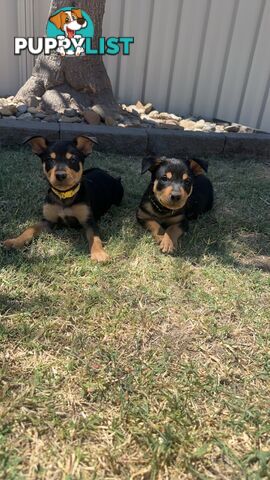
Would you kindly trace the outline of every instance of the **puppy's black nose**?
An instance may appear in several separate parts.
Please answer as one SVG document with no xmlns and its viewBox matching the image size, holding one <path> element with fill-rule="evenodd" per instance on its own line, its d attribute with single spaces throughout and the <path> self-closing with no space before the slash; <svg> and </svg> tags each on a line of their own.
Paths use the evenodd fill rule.
<svg viewBox="0 0 270 480">
<path fill-rule="evenodd" d="M 67 175 L 65 172 L 57 172 L 56 174 L 56 178 L 58 181 L 62 181 L 66 179 Z"/>
<path fill-rule="evenodd" d="M 85 23 L 85 19 L 83 17 L 81 18 L 77 18 L 77 22 L 81 25 L 83 25 Z"/>
<path fill-rule="evenodd" d="M 171 200 L 177 202 L 175 201 L 179 201 L 181 197 L 181 195 L 179 194 L 171 194 Z"/>
</svg>

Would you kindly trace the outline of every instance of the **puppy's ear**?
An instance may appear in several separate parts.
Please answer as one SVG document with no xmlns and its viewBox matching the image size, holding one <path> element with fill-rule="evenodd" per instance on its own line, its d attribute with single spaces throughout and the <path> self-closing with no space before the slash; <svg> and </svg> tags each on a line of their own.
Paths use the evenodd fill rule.
<svg viewBox="0 0 270 480">
<path fill-rule="evenodd" d="M 44 153 L 47 149 L 48 147 L 48 143 L 47 139 L 41 136 L 35 136 L 33 137 L 28 138 L 22 143 L 25 144 L 30 144 L 32 148 L 32 152 L 38 155 L 40 155 Z"/>
<path fill-rule="evenodd" d="M 186 161 L 189 167 L 192 171 L 195 176 L 197 176 L 206 173 L 208 170 L 208 162 L 204 160 L 200 159 L 190 159 Z"/>
<path fill-rule="evenodd" d="M 152 172 L 161 164 L 162 160 L 161 158 L 154 155 L 151 155 L 144 157 L 142 161 L 142 165 L 141 174 L 143 174 L 148 170 Z"/>
<path fill-rule="evenodd" d="M 94 137 L 90 137 L 82 135 L 75 137 L 73 141 L 73 142 L 78 150 L 85 156 L 89 155 L 92 151 L 93 149 L 93 145 L 98 143 L 97 139 Z"/>
<path fill-rule="evenodd" d="M 77 17 L 78 18 L 83 18 L 82 11 L 81 9 L 75 9 L 77 8 L 73 9 L 72 8 L 71 13 L 74 13 Z"/>
<path fill-rule="evenodd" d="M 62 24 L 63 26 L 62 17 L 62 13 L 64 12 L 60 12 L 55 15 L 51 16 L 49 19 L 57 28 L 61 30 Z"/>
</svg>

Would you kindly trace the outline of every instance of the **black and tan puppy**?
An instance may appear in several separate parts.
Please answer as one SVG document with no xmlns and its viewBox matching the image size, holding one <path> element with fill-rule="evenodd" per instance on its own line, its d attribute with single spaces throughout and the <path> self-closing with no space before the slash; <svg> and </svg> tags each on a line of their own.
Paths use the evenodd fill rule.
<svg viewBox="0 0 270 480">
<path fill-rule="evenodd" d="M 211 209 L 213 204 L 213 188 L 211 182 L 204 174 L 208 169 L 208 163 L 202 160 L 182 160 L 173 158 L 169 159 L 165 157 L 148 156 L 142 160 L 142 175 L 148 170 L 152 173 L 151 181 L 147 189 L 144 194 L 137 212 L 137 220 L 152 233 L 154 239 L 158 242 L 163 253 L 173 253 L 181 236 L 188 230 L 188 219 L 195 219 L 201 214 Z"/>
<path fill-rule="evenodd" d="M 62 141 L 50 142 L 42 136 L 29 138 L 25 143 L 31 143 L 32 151 L 41 158 L 44 172 L 50 187 L 43 208 L 43 218 L 40 222 L 29 228 L 16 238 L 5 240 L 4 245 L 8 248 L 21 248 L 43 231 L 49 231 L 55 224 L 66 224 L 73 227 L 83 227 L 88 240 L 91 259 L 99 262 L 108 260 L 108 255 L 104 250 L 98 232 L 97 222 L 101 216 L 105 214 L 113 204 L 120 205 L 123 195 L 123 188 L 120 179 L 116 179 L 101 169 L 95 168 L 83 171 L 84 160 L 92 151 L 93 146 L 96 140 L 85 136 L 78 136 L 72 141 Z"/>
</svg>

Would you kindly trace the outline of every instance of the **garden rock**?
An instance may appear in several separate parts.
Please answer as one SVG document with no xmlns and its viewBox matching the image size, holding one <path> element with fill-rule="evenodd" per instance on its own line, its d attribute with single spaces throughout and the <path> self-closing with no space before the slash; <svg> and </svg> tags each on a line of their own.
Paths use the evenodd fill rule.
<svg viewBox="0 0 270 480">
<path fill-rule="evenodd" d="M 11 116 L 17 113 L 17 109 L 16 105 L 12 105 L 12 104 L 10 105 L 4 105 L 0 107 L 0 114 L 3 116 Z"/>
<path fill-rule="evenodd" d="M 70 117 L 63 115 L 59 120 L 59 122 L 64 123 L 81 123 L 82 121 L 83 120 L 79 117 Z"/>
<path fill-rule="evenodd" d="M 45 93 L 42 98 L 32 95 L 27 103 L 19 98 L 11 96 L 7 98 L 0 98 L 0 118 L 7 118 L 25 120 L 35 120 L 45 122 L 76 123 L 81 123 L 84 125 L 101 126 L 104 124 L 109 127 L 136 128 L 140 127 L 149 130 L 157 128 L 209 133 L 213 132 L 220 133 L 238 133 L 243 134 L 260 133 L 260 131 L 237 123 L 231 123 L 220 119 L 202 118 L 191 115 L 182 117 L 173 113 L 155 111 L 153 105 L 150 101 L 145 104 L 140 100 L 135 104 L 129 105 L 125 104 L 121 104 L 119 110 L 112 116 L 105 111 L 103 105 L 97 104 L 92 107 L 85 106 L 83 110 L 73 99 L 69 93 L 65 93 L 59 101 L 59 92 L 55 89 Z M 65 106 L 69 102 L 69 109 Z M 46 95 L 50 95 L 48 99 Z"/>
<path fill-rule="evenodd" d="M 240 128 L 240 125 L 236 124 L 231 124 L 233 125 L 226 126 L 224 129 L 226 132 L 235 133 L 239 132 Z"/>
<path fill-rule="evenodd" d="M 63 114 L 67 117 L 74 117 L 78 116 L 78 111 L 77 111 L 73 108 L 68 108 L 64 110 Z"/>
<path fill-rule="evenodd" d="M 98 114 L 101 118 L 103 122 L 105 122 L 106 116 L 106 114 L 103 108 L 99 105 L 94 105 L 92 108 L 92 110 Z"/>
<path fill-rule="evenodd" d="M 49 122 L 57 122 L 58 120 L 58 115 L 56 114 L 49 114 L 51 115 L 46 115 L 43 119 L 44 121 Z M 41 118 L 40 116 L 39 118 Z"/>
<path fill-rule="evenodd" d="M 31 96 L 28 102 L 28 106 L 31 107 L 38 107 L 40 103 L 41 99 L 41 98 L 35 96 Z"/>
<path fill-rule="evenodd" d="M 40 119 L 42 120 L 48 115 L 44 112 L 40 112 L 42 111 L 38 112 L 35 114 L 35 117 Z"/>
<path fill-rule="evenodd" d="M 28 106 L 26 104 L 22 104 L 17 107 L 17 112 L 21 114 L 26 113 L 28 109 Z"/>
<path fill-rule="evenodd" d="M 34 114 L 39 113 L 39 108 L 37 107 L 29 107 L 28 110 L 29 113 Z"/>
<path fill-rule="evenodd" d="M 151 103 L 147 103 L 144 107 L 144 112 L 147 116 L 153 109 L 153 104 Z"/>
<path fill-rule="evenodd" d="M 85 120 L 88 124 L 97 125 L 99 125 L 101 122 L 101 118 L 99 114 L 94 111 L 95 110 L 89 109 L 91 110 L 86 110 L 83 112 L 83 116 Z"/>
<path fill-rule="evenodd" d="M 154 111 L 151 111 L 149 115 L 148 114 L 149 118 L 158 118 L 159 114 L 160 113 L 156 110 L 152 110 Z"/>
<path fill-rule="evenodd" d="M 206 122 L 204 122 L 206 121 L 202 119 L 196 122 L 196 129 L 203 129 L 203 126 L 204 128 Z"/>
<path fill-rule="evenodd" d="M 27 112 L 28 113 L 24 113 L 18 116 L 17 118 L 20 120 L 32 120 L 33 117 L 32 117 L 31 113 Z"/>
<path fill-rule="evenodd" d="M 188 120 L 181 120 L 179 124 L 180 126 L 184 128 L 184 130 L 193 130 L 195 128 L 196 122 L 195 122 L 191 120 L 187 119 Z"/>
<path fill-rule="evenodd" d="M 118 126 L 118 122 L 114 119 L 111 117 L 109 116 L 105 118 L 105 124 L 108 126 Z"/>
</svg>

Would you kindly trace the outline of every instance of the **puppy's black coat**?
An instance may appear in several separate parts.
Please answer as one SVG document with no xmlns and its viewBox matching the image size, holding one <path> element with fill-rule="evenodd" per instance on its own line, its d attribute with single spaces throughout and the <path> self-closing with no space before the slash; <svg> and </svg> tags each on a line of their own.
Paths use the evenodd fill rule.
<svg viewBox="0 0 270 480">
<path fill-rule="evenodd" d="M 5 241 L 4 245 L 9 248 L 21 248 L 44 230 L 48 230 L 55 225 L 64 224 L 74 227 L 84 227 L 87 236 L 91 258 L 97 261 L 106 261 L 108 257 L 102 246 L 98 231 L 97 222 L 113 205 L 120 205 L 123 195 L 123 188 L 120 179 L 115 179 L 106 172 L 98 168 L 93 168 L 83 171 L 84 160 L 92 151 L 93 146 L 96 140 L 85 136 L 79 136 L 70 142 L 66 141 L 48 142 L 44 137 L 33 137 L 25 142 L 31 144 L 33 152 L 41 158 L 44 172 L 50 187 L 43 206 L 43 217 L 42 221 L 22 233 L 19 237 Z"/>
<path fill-rule="evenodd" d="M 193 190 L 191 195 L 188 199 L 186 206 L 186 211 L 185 211 L 187 219 L 194 220 L 198 218 L 198 216 L 212 209 L 214 197 L 213 196 L 213 188 L 209 178 L 202 174 L 195 176 L 193 174 Z"/>
<path fill-rule="evenodd" d="M 71 205 L 82 204 L 90 205 L 91 209 L 93 220 L 98 221 L 102 216 L 108 212 L 112 205 L 120 206 L 123 196 L 123 187 L 120 178 L 114 178 L 105 171 L 99 168 L 92 168 L 84 171 L 82 177 L 80 185 L 80 189 Z M 53 204 L 58 200 L 54 192 L 50 188 L 46 200 L 47 202 Z M 74 223 L 74 227 L 81 227 L 82 225 Z"/>
<path fill-rule="evenodd" d="M 149 170 L 152 176 L 151 181 L 144 194 L 137 212 L 137 219 L 144 227 L 151 231 L 152 235 L 160 245 L 161 250 L 165 253 L 172 253 L 176 247 L 178 240 L 184 232 L 188 230 L 188 220 L 192 220 L 211 209 L 213 205 L 213 188 L 210 180 L 206 177 L 205 173 L 208 169 L 208 163 L 199 159 L 185 160 L 171 158 L 150 156 L 143 159 L 142 164 L 142 174 Z"/>
</svg>

